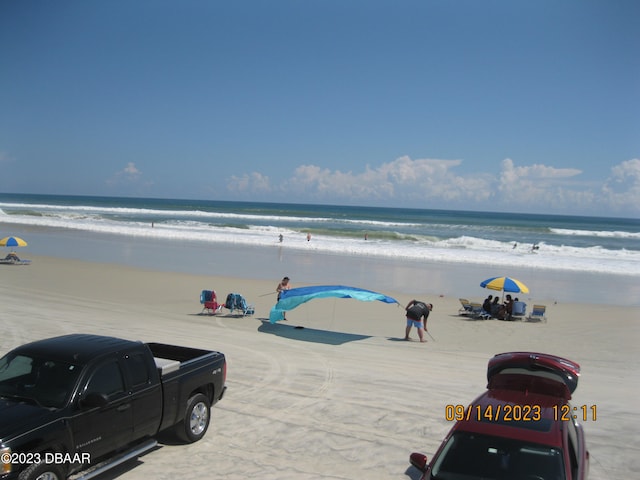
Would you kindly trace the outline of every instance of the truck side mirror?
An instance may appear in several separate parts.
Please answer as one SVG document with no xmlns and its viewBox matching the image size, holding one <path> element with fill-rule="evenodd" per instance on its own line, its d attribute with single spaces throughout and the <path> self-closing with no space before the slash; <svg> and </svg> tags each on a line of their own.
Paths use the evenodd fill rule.
<svg viewBox="0 0 640 480">
<path fill-rule="evenodd" d="M 81 407 L 89 408 L 102 407 L 106 406 L 109 402 L 107 395 L 103 393 L 94 392 L 90 393 L 84 398 L 80 402 Z"/>
</svg>

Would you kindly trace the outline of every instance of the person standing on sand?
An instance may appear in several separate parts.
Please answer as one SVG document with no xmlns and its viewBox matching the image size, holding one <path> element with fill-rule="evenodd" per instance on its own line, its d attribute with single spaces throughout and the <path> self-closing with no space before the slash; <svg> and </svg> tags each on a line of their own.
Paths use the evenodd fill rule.
<svg viewBox="0 0 640 480">
<path fill-rule="evenodd" d="M 420 342 L 424 342 L 424 331 L 426 330 L 427 320 L 430 312 L 433 308 L 433 305 L 421 301 L 415 300 L 410 301 L 405 308 L 406 314 L 406 322 L 405 340 L 410 340 L 409 334 L 412 326 L 416 327 L 420 341 Z"/>
<path fill-rule="evenodd" d="M 281 297 L 281 293 L 286 290 L 289 290 L 291 287 L 289 282 L 290 280 L 289 276 L 285 276 L 278 285 L 276 289 L 277 295 L 277 301 L 279 301 Z M 284 312 L 283 315 L 283 320 L 286 320 L 286 312 Z"/>
</svg>

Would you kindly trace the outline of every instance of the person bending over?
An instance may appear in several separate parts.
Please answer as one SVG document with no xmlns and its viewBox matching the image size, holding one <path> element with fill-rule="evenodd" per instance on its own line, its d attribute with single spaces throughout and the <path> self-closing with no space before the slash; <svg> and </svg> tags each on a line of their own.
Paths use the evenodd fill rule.
<svg viewBox="0 0 640 480">
<path fill-rule="evenodd" d="M 427 323 L 427 319 L 431 310 L 433 309 L 433 304 L 423 302 L 414 299 L 408 303 L 405 309 L 406 313 L 406 325 L 405 340 L 411 340 L 409 335 L 412 327 L 416 327 L 420 341 L 420 342 L 424 342 L 424 333 Z"/>
</svg>

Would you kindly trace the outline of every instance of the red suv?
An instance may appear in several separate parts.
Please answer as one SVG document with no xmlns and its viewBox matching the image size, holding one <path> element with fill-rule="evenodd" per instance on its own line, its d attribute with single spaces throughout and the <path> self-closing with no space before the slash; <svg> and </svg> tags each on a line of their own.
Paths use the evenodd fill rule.
<svg viewBox="0 0 640 480">
<path fill-rule="evenodd" d="M 489 362 L 487 373 L 488 383 L 487 390 L 469 405 L 446 405 L 445 418 L 457 421 L 428 465 L 425 454 L 411 453 L 410 463 L 423 472 L 421 480 L 483 480 L 487 479 L 510 480 L 583 480 L 587 478 L 589 458 L 582 427 L 577 420 L 596 419 L 596 406 L 573 407 L 568 402 L 577 386 L 580 369 L 578 364 L 569 360 L 548 354 L 525 352 L 512 352 L 495 355 Z"/>
</svg>

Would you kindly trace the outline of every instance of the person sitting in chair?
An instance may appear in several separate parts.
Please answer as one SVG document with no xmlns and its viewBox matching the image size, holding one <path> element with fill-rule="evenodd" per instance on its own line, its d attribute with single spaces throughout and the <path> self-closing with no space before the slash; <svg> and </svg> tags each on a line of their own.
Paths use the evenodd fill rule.
<svg viewBox="0 0 640 480">
<path fill-rule="evenodd" d="M 492 302 L 493 296 L 489 295 L 484 301 L 482 306 L 483 312 L 484 310 L 487 314 L 491 315 L 492 309 L 491 304 L 492 306 Z"/>
<path fill-rule="evenodd" d="M 512 312 L 513 308 L 513 302 L 512 298 L 510 294 L 507 294 L 505 299 L 504 306 L 504 319 L 510 321 L 511 319 Z"/>
<path fill-rule="evenodd" d="M 493 300 L 491 304 L 491 308 L 490 312 L 492 317 L 495 318 L 500 318 L 501 311 L 503 308 L 503 306 L 499 304 L 500 298 L 496 295 Z"/>
</svg>

